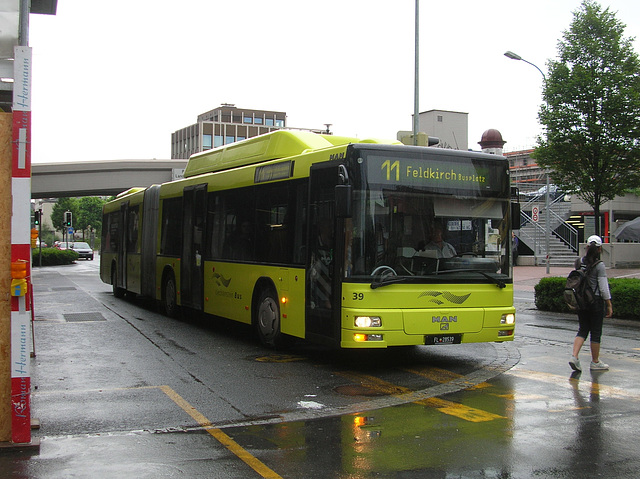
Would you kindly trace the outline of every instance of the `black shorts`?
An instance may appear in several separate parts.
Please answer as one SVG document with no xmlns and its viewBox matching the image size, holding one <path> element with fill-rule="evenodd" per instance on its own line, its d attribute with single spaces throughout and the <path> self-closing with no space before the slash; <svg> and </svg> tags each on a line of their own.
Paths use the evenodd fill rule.
<svg viewBox="0 0 640 479">
<path fill-rule="evenodd" d="M 591 309 L 578 312 L 579 328 L 577 335 L 585 339 L 591 334 L 591 342 L 601 343 L 601 339 L 604 316 L 604 300 L 598 295 Z"/>
</svg>

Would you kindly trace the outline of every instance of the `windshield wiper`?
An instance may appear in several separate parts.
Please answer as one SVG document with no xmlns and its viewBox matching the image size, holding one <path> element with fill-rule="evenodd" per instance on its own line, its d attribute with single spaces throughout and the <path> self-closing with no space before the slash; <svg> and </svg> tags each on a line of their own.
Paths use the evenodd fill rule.
<svg viewBox="0 0 640 479">
<path fill-rule="evenodd" d="M 370 285 L 370 289 L 375 289 L 392 284 L 395 284 L 418 280 L 422 277 L 414 276 L 386 276 L 377 281 L 373 281 Z M 436 275 L 454 273 L 462 272 L 465 273 L 471 272 L 480 274 L 495 283 L 498 288 L 506 288 L 506 283 L 502 280 L 480 270 L 470 269 L 454 269 L 452 270 L 447 270 L 432 272 L 431 275 Z"/>
<path fill-rule="evenodd" d="M 373 281 L 370 285 L 370 289 L 376 289 L 380 287 L 385 286 L 392 284 L 401 283 L 408 281 L 412 277 L 400 276 L 388 276 L 382 278 L 378 281 Z"/>
<path fill-rule="evenodd" d="M 454 269 L 452 270 L 446 270 L 434 272 L 435 275 L 453 273 L 462 272 L 466 273 L 469 272 L 478 273 L 482 275 L 486 278 L 494 282 L 500 288 L 506 288 L 506 283 L 502 280 L 493 276 L 492 276 L 485 272 L 480 270 L 470 269 Z"/>
</svg>

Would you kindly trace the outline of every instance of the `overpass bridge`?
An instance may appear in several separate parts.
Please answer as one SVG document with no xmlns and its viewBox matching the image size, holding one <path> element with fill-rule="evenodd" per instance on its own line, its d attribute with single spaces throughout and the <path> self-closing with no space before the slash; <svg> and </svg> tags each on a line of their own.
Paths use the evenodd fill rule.
<svg viewBox="0 0 640 479">
<path fill-rule="evenodd" d="M 113 160 L 97 162 L 76 162 L 32 163 L 31 199 L 91 196 L 108 196 L 115 195 L 132 187 L 146 187 L 154 184 L 158 184 L 182 177 L 185 168 L 188 160 L 172 160 L 143 159 L 139 160 Z"/>
</svg>

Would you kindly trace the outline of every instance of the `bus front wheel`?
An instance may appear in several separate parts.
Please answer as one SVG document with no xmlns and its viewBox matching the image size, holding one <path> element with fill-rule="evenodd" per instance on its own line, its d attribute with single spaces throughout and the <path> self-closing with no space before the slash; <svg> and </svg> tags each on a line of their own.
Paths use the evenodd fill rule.
<svg viewBox="0 0 640 479">
<path fill-rule="evenodd" d="M 173 318 L 178 318 L 179 308 L 177 304 L 177 290 L 175 278 L 173 274 L 169 273 L 166 277 L 163 283 L 163 287 L 162 304 L 166 315 Z"/>
<path fill-rule="evenodd" d="M 256 327 L 259 339 L 263 345 L 273 348 L 282 347 L 285 343 L 285 338 L 281 331 L 280 324 L 280 311 L 276 293 L 270 289 L 265 289 L 261 294 L 256 307 Z"/>
</svg>

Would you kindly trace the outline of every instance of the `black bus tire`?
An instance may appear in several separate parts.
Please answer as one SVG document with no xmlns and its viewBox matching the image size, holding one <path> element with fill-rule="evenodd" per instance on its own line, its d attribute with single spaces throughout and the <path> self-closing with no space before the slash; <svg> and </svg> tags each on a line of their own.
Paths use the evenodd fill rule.
<svg viewBox="0 0 640 479">
<path fill-rule="evenodd" d="M 162 290 L 162 304 L 165 314 L 170 317 L 175 318 L 179 317 L 179 307 L 177 304 L 177 289 L 174 275 L 170 272 L 164 278 Z"/>
<path fill-rule="evenodd" d="M 286 342 L 286 337 L 281 331 L 280 312 L 278 299 L 277 295 L 273 289 L 269 288 L 262 290 L 258 302 L 256 303 L 255 320 L 255 325 L 259 340 L 265 346 L 272 348 L 278 348 L 284 346 Z"/>
<path fill-rule="evenodd" d="M 112 289 L 114 297 L 119 298 L 123 298 L 125 294 L 126 290 L 117 286 L 117 271 L 116 266 L 112 267 L 111 276 Z"/>
</svg>

